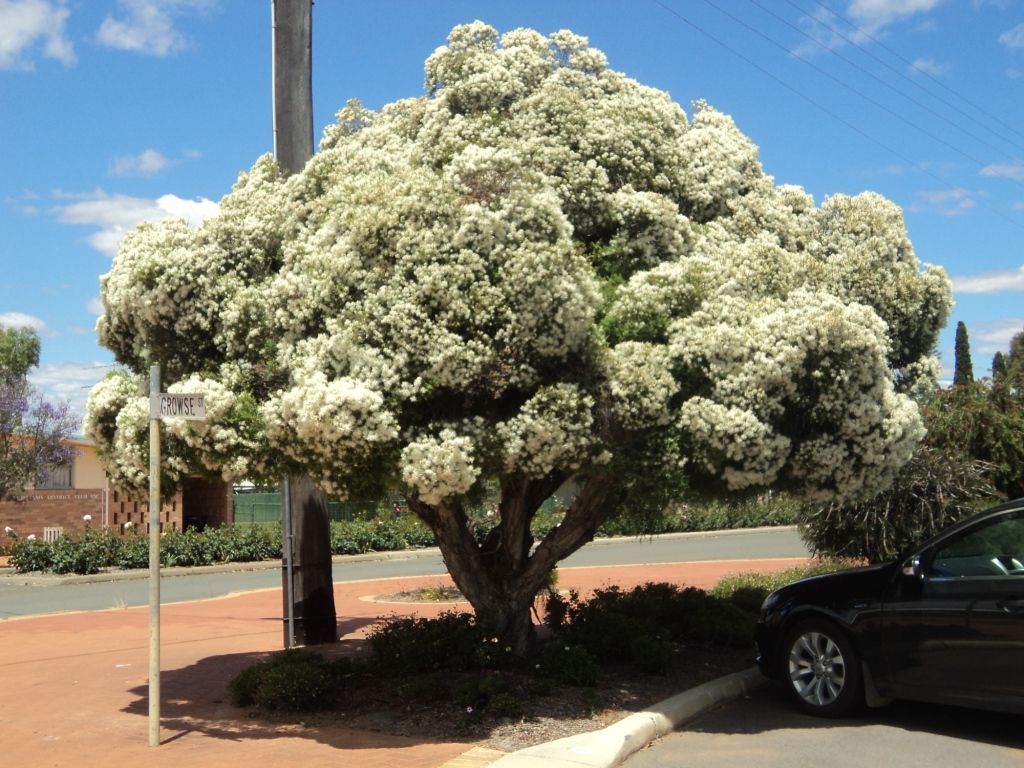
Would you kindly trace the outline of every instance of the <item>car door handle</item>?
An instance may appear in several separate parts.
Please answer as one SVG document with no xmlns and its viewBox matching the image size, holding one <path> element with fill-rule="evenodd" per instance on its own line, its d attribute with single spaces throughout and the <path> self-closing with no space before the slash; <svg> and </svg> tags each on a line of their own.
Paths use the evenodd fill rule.
<svg viewBox="0 0 1024 768">
<path fill-rule="evenodd" d="M 1009 597 L 1002 600 L 997 601 L 996 605 L 1005 611 L 1012 612 L 1020 609 L 1024 609 L 1024 600 L 1014 597 Z"/>
</svg>

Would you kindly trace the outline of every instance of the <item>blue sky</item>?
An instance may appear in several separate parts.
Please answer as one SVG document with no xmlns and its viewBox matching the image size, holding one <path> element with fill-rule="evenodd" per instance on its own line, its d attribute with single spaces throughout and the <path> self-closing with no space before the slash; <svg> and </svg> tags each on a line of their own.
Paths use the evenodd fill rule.
<svg viewBox="0 0 1024 768">
<path fill-rule="evenodd" d="M 953 331 L 959 319 L 970 329 L 976 376 L 987 375 L 992 356 L 1024 325 L 1024 4 L 1018 0 L 494 0 L 318 0 L 314 8 L 314 110 L 317 135 L 350 97 L 372 108 L 423 92 L 423 62 L 455 25 L 481 19 L 503 32 L 525 26 L 547 33 L 570 28 L 606 53 L 611 67 L 668 92 L 684 107 L 701 98 L 725 112 L 760 146 L 762 164 L 778 183 L 801 184 L 821 203 L 826 195 L 876 190 L 902 206 L 919 259 L 944 266 L 954 279 L 957 305 L 940 345 L 944 363 L 951 370 Z M 140 221 L 179 213 L 198 223 L 261 154 L 271 151 L 270 0 L 0 0 L 0 325 L 33 325 L 43 338 L 41 367 L 32 375 L 36 384 L 82 408 L 89 386 L 109 371 L 113 357 L 95 342 L 99 276 L 108 271 L 120 234 Z"/>
</svg>

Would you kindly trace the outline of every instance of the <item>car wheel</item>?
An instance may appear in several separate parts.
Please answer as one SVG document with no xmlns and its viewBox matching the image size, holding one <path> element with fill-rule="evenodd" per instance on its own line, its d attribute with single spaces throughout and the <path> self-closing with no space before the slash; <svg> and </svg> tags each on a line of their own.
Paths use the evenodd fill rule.
<svg viewBox="0 0 1024 768">
<path fill-rule="evenodd" d="M 864 703 L 863 682 L 858 660 L 852 646 L 844 634 L 830 622 L 815 619 L 802 622 L 790 630 L 783 647 L 783 679 L 793 700 L 804 711 L 817 716 L 838 717 L 856 710 Z"/>
</svg>

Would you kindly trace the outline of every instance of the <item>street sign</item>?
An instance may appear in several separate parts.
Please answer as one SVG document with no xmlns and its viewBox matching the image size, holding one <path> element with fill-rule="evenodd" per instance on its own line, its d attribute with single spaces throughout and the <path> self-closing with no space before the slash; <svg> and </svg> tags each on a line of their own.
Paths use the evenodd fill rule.
<svg viewBox="0 0 1024 768">
<path fill-rule="evenodd" d="M 206 416 L 204 394 L 195 394 L 160 393 L 150 396 L 150 419 L 166 419 L 205 420 Z"/>
</svg>

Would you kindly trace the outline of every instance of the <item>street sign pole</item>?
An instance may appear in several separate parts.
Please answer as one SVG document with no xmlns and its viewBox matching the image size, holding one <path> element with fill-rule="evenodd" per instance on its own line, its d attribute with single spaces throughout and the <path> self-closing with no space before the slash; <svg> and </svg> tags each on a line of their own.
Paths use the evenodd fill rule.
<svg viewBox="0 0 1024 768">
<path fill-rule="evenodd" d="M 161 525 L 161 421 L 165 418 L 176 418 L 188 420 L 204 420 L 206 416 L 203 394 L 161 393 L 160 365 L 151 365 L 150 370 L 149 392 L 150 410 L 149 513 L 149 561 L 150 571 L 149 594 L 149 747 L 155 747 L 160 745 L 160 547 Z"/>
<path fill-rule="evenodd" d="M 150 640 L 149 667 L 149 747 L 157 747 L 160 742 L 160 529 L 161 506 L 160 501 L 160 415 L 153 416 L 152 402 L 160 395 L 160 365 L 153 365 L 150 369 L 150 388 L 151 416 L 150 420 L 149 547 L 150 580 L 149 587 L 149 636 Z"/>
</svg>

